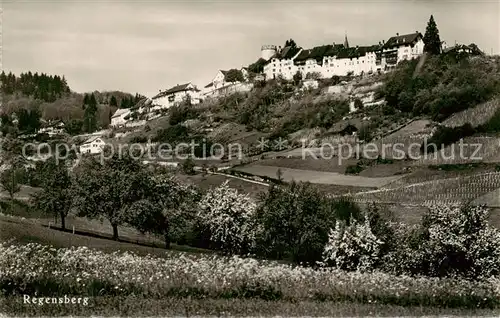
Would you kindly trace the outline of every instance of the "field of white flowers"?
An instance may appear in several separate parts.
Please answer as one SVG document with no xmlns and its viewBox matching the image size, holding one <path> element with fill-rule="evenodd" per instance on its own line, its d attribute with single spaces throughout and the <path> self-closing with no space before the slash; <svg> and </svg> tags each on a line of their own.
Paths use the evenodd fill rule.
<svg viewBox="0 0 500 318">
<path fill-rule="evenodd" d="M 32 243 L 24 245 L 13 245 L 4 242 L 0 247 L 0 288 L 5 297 L 26 294 L 41 296 L 78 295 L 94 297 L 109 296 L 138 296 L 150 299 L 169 297 L 204 299 L 237 299 L 254 298 L 267 300 L 304 301 L 346 301 L 359 303 L 410 306 L 459 307 L 474 308 L 497 308 L 500 304 L 500 280 L 496 278 L 480 281 L 470 281 L 461 279 L 397 276 L 379 272 L 364 273 L 343 271 L 326 268 L 315 269 L 257 260 L 251 258 L 211 256 L 196 256 L 185 254 L 167 259 L 116 252 L 109 254 L 83 247 L 62 249 Z"/>
</svg>

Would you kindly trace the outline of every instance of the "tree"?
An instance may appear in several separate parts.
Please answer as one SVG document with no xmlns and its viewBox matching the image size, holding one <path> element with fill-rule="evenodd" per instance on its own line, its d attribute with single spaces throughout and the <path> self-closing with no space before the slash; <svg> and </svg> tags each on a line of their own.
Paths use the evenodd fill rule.
<svg viewBox="0 0 500 318">
<path fill-rule="evenodd" d="M 359 110 L 364 108 L 364 105 L 361 99 L 359 98 L 355 98 L 354 101 L 354 106 L 356 110 Z"/>
<path fill-rule="evenodd" d="M 280 259 L 290 257 L 297 263 L 302 262 L 312 264 L 321 261 L 324 247 L 327 242 L 330 229 L 334 227 L 336 220 L 344 220 L 348 223 L 351 218 L 355 219 L 359 218 L 360 211 L 356 205 L 347 200 L 339 201 L 331 199 L 308 183 L 293 183 L 287 187 L 271 185 L 268 191 L 261 199 L 261 203 L 256 212 L 256 221 L 259 226 L 256 243 L 257 253 L 269 257 Z"/>
<path fill-rule="evenodd" d="M 278 169 L 276 172 L 276 176 L 278 181 L 281 182 L 283 181 L 283 173 L 281 169 Z"/>
<path fill-rule="evenodd" d="M 71 120 L 65 124 L 65 129 L 68 134 L 73 135 L 81 134 L 83 126 L 83 121 L 78 119 L 73 119 Z"/>
<path fill-rule="evenodd" d="M 25 132 L 30 133 L 34 132 L 39 129 L 41 125 L 40 123 L 41 113 L 38 107 L 33 108 L 28 110 L 23 108 L 18 110 L 16 114 L 18 118 L 18 129 Z"/>
<path fill-rule="evenodd" d="M 267 61 L 261 58 L 260 58 L 255 62 L 253 63 L 248 66 L 248 69 L 250 73 L 258 74 L 263 72 L 264 68 L 264 64 L 265 65 Z"/>
<path fill-rule="evenodd" d="M 137 201 L 149 198 L 151 187 L 151 181 L 150 174 L 141 163 L 127 155 L 128 154 L 116 154 L 101 163 L 97 159 L 89 158 L 76 168 L 74 187 L 73 190 L 75 207 L 79 216 L 83 216 L 91 218 L 104 218 L 109 221 L 113 229 L 113 239 L 118 240 L 118 226 L 127 222 L 127 211 L 132 204 Z"/>
<path fill-rule="evenodd" d="M 335 228 L 330 230 L 328 242 L 325 246 L 323 254 L 323 260 L 325 264 L 346 270 L 358 270 L 362 271 L 374 269 L 378 262 L 381 256 L 381 247 L 384 242 L 375 236 L 372 231 L 368 218 L 362 224 L 353 219 L 348 226 L 343 222 L 336 222 Z"/>
<path fill-rule="evenodd" d="M 56 218 L 61 217 L 61 228 L 65 230 L 65 220 L 71 208 L 73 196 L 71 189 L 72 181 L 64 162 L 57 162 L 52 158 L 42 164 L 40 177 L 42 190 L 34 195 L 34 202 L 36 207 L 41 211 L 47 214 L 53 214 Z"/>
<path fill-rule="evenodd" d="M 424 52 L 427 52 L 433 55 L 437 55 L 441 53 L 441 41 L 439 35 L 439 31 L 435 22 L 433 15 L 431 15 L 427 25 L 425 34 L 423 40 L 425 45 L 424 48 Z"/>
<path fill-rule="evenodd" d="M 319 80 L 321 77 L 321 73 L 317 72 L 308 72 L 306 75 L 306 79 Z"/>
<path fill-rule="evenodd" d="M 190 155 L 186 160 L 183 161 L 182 165 L 182 169 L 183 173 L 188 175 L 192 175 L 195 173 L 194 169 L 195 165 L 194 161 Z"/>
<path fill-rule="evenodd" d="M 11 201 L 14 199 L 14 195 L 18 192 L 20 191 L 19 177 L 19 172 L 18 168 L 13 165 L 12 167 L 2 172 L 0 176 L 0 184 L 3 190 L 7 192 L 8 192 Z"/>
<path fill-rule="evenodd" d="M 215 247 L 229 254 L 242 253 L 249 251 L 255 240 L 254 214 L 256 209 L 256 203 L 246 195 L 239 194 L 237 190 L 229 187 L 227 181 L 220 186 L 210 190 L 204 195 L 199 204 L 198 216 L 209 231 L 211 240 Z"/>
<path fill-rule="evenodd" d="M 301 72 L 297 71 L 293 76 L 293 81 L 296 86 L 298 86 L 300 83 L 303 77 L 302 76 Z"/>
<path fill-rule="evenodd" d="M 294 40 L 292 39 L 288 39 L 290 40 L 286 40 L 285 45 L 286 48 L 288 46 L 293 47 L 297 47 L 297 46 Z"/>
<path fill-rule="evenodd" d="M 109 101 L 110 106 L 112 106 L 117 107 L 118 105 L 118 103 L 116 98 L 113 94 L 110 99 L 110 103 Z"/>
<path fill-rule="evenodd" d="M 420 255 L 421 267 L 425 274 L 433 276 L 454 276 L 459 275 L 475 279 L 479 277 L 490 277 L 496 275 L 500 272 L 500 232 L 488 223 L 489 211 L 483 206 L 431 206 L 428 212 L 423 216 L 422 225 L 422 235 L 418 251 L 415 256 Z"/>
<path fill-rule="evenodd" d="M 150 197 L 132 203 L 127 213 L 128 217 L 128 223 L 143 233 L 151 233 L 163 235 L 165 242 L 165 248 L 170 248 L 171 241 L 181 242 L 186 240 L 186 236 L 191 230 L 195 217 L 195 204 L 200 198 L 199 192 L 195 187 L 183 185 L 168 175 L 162 174 L 153 178 L 153 186 Z"/>
<path fill-rule="evenodd" d="M 86 97 L 87 103 L 84 102 L 85 110 L 84 115 L 83 128 L 86 132 L 90 133 L 95 131 L 97 128 L 97 117 L 96 119 L 98 107 L 97 109 L 97 102 L 95 97 L 93 93 L 92 93 L 89 98 L 87 94 Z"/>
<path fill-rule="evenodd" d="M 129 108 L 130 106 L 129 107 L 129 103 L 128 99 L 124 98 L 121 99 L 120 108 Z"/>
<path fill-rule="evenodd" d="M 226 73 L 225 77 L 225 81 L 233 83 L 238 82 L 242 82 L 245 80 L 241 71 L 236 69 L 231 69 Z"/>
</svg>

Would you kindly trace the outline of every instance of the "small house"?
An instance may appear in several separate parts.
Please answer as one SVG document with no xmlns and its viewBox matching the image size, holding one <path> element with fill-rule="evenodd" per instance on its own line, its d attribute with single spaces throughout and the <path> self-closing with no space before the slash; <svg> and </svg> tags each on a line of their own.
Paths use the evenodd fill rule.
<svg viewBox="0 0 500 318">
<path fill-rule="evenodd" d="M 81 154 L 85 153 L 92 154 L 98 154 L 102 152 L 104 147 L 106 144 L 102 138 L 98 136 L 94 136 L 85 141 L 80 147 L 79 149 Z"/>
</svg>

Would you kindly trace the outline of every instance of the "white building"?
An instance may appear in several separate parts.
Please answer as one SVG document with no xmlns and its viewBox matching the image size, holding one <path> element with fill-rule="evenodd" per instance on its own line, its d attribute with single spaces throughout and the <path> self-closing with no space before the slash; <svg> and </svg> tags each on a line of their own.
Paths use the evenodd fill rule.
<svg viewBox="0 0 500 318">
<path fill-rule="evenodd" d="M 169 89 L 161 92 L 152 98 L 152 104 L 160 106 L 162 108 L 168 108 L 178 104 L 184 101 L 189 98 L 192 104 L 197 104 L 201 102 L 200 94 L 200 90 L 196 86 L 191 83 L 185 83 L 187 84 L 177 85 Z"/>
<path fill-rule="evenodd" d="M 130 109 L 119 109 L 112 115 L 110 126 L 117 127 L 125 125 L 129 116 L 131 112 Z"/>
<path fill-rule="evenodd" d="M 59 135 L 64 133 L 65 123 L 60 120 L 56 120 L 54 121 L 49 121 L 46 125 L 45 123 L 44 127 L 38 130 L 38 133 L 46 133 L 50 136 Z"/>
<path fill-rule="evenodd" d="M 423 36 L 420 32 L 416 31 L 415 33 L 401 35 L 400 36 L 398 32 L 395 37 L 391 37 L 382 47 L 381 64 L 382 69 L 385 69 L 395 67 L 399 63 L 404 60 L 409 60 L 417 58 L 423 54 L 424 48 Z"/>
<path fill-rule="evenodd" d="M 208 84 L 203 88 L 202 97 L 217 97 L 226 95 L 231 94 L 237 92 L 245 92 L 250 90 L 254 86 L 248 83 L 249 75 L 248 70 L 244 67 L 237 71 L 241 72 L 242 77 L 243 81 L 228 81 L 227 76 L 229 71 L 223 70 L 219 70 L 216 75 L 209 84 Z"/>
<path fill-rule="evenodd" d="M 305 79 L 308 73 L 318 73 L 319 78 L 330 78 L 335 75 L 339 76 L 368 74 L 380 70 L 384 70 L 393 66 L 402 61 L 417 58 L 422 55 L 424 46 L 422 34 L 417 32 L 412 34 L 401 35 L 397 34 L 396 37 L 391 37 L 387 42 L 379 43 L 378 45 L 350 47 L 346 36 L 344 43 L 319 46 L 309 49 L 294 48 L 286 47 L 282 50 L 278 48 L 275 54 L 270 57 L 263 69 L 267 80 L 281 76 L 288 80 L 293 79 L 293 75 L 300 72 Z M 272 46 L 263 46 L 263 56 L 268 57 L 273 50 Z"/>
<path fill-rule="evenodd" d="M 103 148 L 106 144 L 101 137 L 97 136 L 93 136 L 87 140 L 81 145 L 79 149 L 81 154 L 82 153 L 97 154 L 102 152 Z"/>
<path fill-rule="evenodd" d="M 281 75 L 284 79 L 291 80 L 294 74 L 297 72 L 297 68 L 294 64 L 294 60 L 301 52 L 303 48 L 296 47 L 292 47 L 288 46 L 282 49 L 279 49 L 274 56 L 272 56 L 264 66 L 264 72 L 266 79 L 270 80 L 275 78 Z"/>
</svg>

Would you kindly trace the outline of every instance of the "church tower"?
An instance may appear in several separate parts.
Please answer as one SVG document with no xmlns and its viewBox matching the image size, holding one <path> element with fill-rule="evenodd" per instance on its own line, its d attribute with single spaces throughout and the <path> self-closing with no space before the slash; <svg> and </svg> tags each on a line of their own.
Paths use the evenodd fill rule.
<svg viewBox="0 0 500 318">
<path fill-rule="evenodd" d="M 345 33 L 344 47 L 347 48 L 349 48 L 349 45 L 347 37 L 347 30 Z"/>
</svg>

